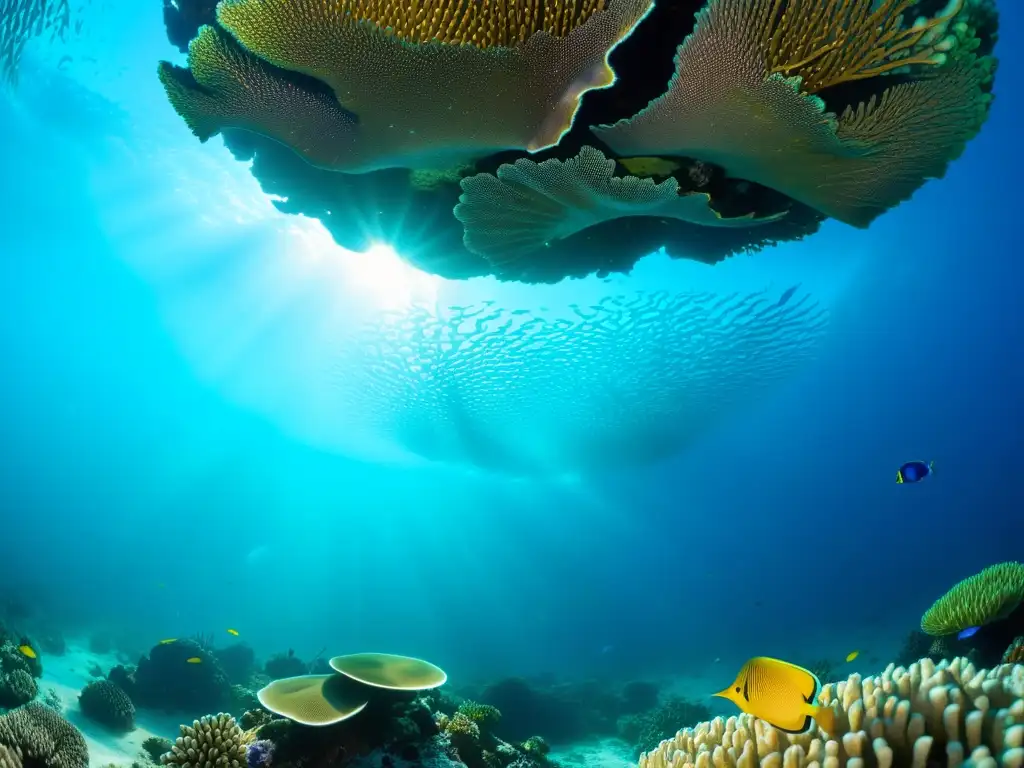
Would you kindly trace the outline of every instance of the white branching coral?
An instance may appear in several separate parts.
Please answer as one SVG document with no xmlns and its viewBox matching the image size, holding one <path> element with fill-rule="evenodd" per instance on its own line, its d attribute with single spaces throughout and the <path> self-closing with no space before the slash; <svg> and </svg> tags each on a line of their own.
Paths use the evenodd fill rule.
<svg viewBox="0 0 1024 768">
<path fill-rule="evenodd" d="M 966 658 L 936 664 L 925 658 L 907 668 L 890 666 L 879 676 L 852 675 L 844 681 L 823 686 L 817 702 L 833 708 L 837 714 L 837 734 L 824 734 L 814 724 L 808 733 L 796 735 L 787 734 L 747 714 L 713 720 L 683 730 L 640 758 L 640 768 L 905 768 L 927 768 L 931 766 L 986 768 L 1019 768 L 1024 765 L 1024 664 L 1004 664 L 991 670 L 977 669 Z"/>
</svg>

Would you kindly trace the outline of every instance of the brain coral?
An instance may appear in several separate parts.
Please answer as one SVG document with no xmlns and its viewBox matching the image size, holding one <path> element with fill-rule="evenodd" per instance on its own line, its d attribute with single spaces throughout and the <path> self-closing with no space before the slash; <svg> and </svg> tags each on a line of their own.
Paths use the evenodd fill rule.
<svg viewBox="0 0 1024 768">
<path fill-rule="evenodd" d="M 22 669 L 16 669 L 8 673 L 0 675 L 0 707 L 11 708 L 19 706 L 33 700 L 39 690 L 33 677 L 26 671 Z"/>
<path fill-rule="evenodd" d="M 179 768 L 244 768 L 246 764 L 246 751 L 243 732 L 232 716 L 221 713 L 216 715 L 206 716 L 194 721 L 192 725 L 180 725 L 181 734 L 173 744 L 170 751 L 161 757 L 161 764 L 175 766 Z"/>
<path fill-rule="evenodd" d="M 79 697 L 79 705 L 83 715 L 114 730 L 129 731 L 134 728 L 135 707 L 127 694 L 116 684 L 108 680 L 96 680 L 86 685 L 82 690 Z"/>
<path fill-rule="evenodd" d="M 964 657 L 936 664 L 925 658 L 906 669 L 892 665 L 876 677 L 851 676 L 847 681 L 824 685 L 817 701 L 838 711 L 839 739 L 829 738 L 814 726 L 805 734 L 789 735 L 745 714 L 724 719 L 718 718 L 681 731 L 641 757 L 640 768 L 712 768 L 763 768 L 824 766 L 829 768 L 945 765 L 950 768 L 963 765 L 966 757 L 972 766 L 1021 766 L 1024 758 L 1024 665 L 1003 665 L 991 670 L 978 670 Z"/>
<path fill-rule="evenodd" d="M 337 378 L 334 395 L 347 430 L 362 429 L 395 441 L 406 450 L 431 460 L 469 464 L 513 474 L 541 473 L 553 466 L 565 471 L 588 472 L 656 461 L 680 451 L 705 430 L 812 358 L 827 328 L 827 314 L 810 296 L 789 291 L 775 294 L 653 293 L 605 297 L 590 306 L 574 306 L 563 314 L 502 308 L 491 304 L 454 308 L 443 314 L 421 307 L 388 315 L 354 332 L 336 366 L 346 374 Z"/>
<path fill-rule="evenodd" d="M 963 0 L 951 0 L 937 16 L 906 24 L 903 16 L 915 0 L 837 0 L 829 3 L 807 0 L 712 0 L 700 14 L 694 33 L 680 46 L 674 75 L 666 92 L 635 117 L 594 130 L 613 150 L 625 155 L 683 155 L 718 164 L 733 176 L 759 182 L 849 224 L 865 226 L 884 211 L 909 197 L 927 179 L 942 176 L 948 162 L 957 157 L 985 120 L 990 97 L 983 87 L 991 78 L 995 60 L 970 53 L 981 45 L 972 27 L 971 6 Z M 837 118 L 815 94 L 840 85 L 894 72 L 905 73 L 879 94 L 847 107 Z"/>
<path fill-rule="evenodd" d="M 54 710 L 38 702 L 31 702 L 0 717 L 0 744 L 18 752 L 24 764 L 36 768 L 88 768 L 89 762 L 88 750 L 84 737 L 75 727 Z"/>
<path fill-rule="evenodd" d="M 1008 616 L 1024 598 L 1024 563 L 1008 562 L 987 567 L 980 572 L 959 582 L 935 602 L 922 617 L 921 627 L 924 632 L 937 636 L 955 634 L 968 627 L 984 625 Z"/>
</svg>

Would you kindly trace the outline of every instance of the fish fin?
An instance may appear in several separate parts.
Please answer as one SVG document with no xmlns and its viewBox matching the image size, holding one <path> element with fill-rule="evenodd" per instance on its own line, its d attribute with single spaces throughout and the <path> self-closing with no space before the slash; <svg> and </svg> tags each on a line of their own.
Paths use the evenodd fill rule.
<svg viewBox="0 0 1024 768">
<path fill-rule="evenodd" d="M 904 481 L 902 473 L 902 469 L 897 471 L 896 482 L 898 484 L 902 484 Z"/>
<path fill-rule="evenodd" d="M 829 706 L 816 706 L 812 716 L 820 728 L 832 736 L 836 736 L 836 716 L 834 710 Z"/>
</svg>

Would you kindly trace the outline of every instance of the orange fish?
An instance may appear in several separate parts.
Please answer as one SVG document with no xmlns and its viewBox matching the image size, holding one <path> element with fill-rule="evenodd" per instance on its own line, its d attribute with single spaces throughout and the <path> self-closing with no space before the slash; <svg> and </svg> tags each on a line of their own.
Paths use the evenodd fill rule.
<svg viewBox="0 0 1024 768">
<path fill-rule="evenodd" d="M 830 735 L 835 735 L 835 714 L 831 708 L 821 706 L 815 703 L 822 684 L 811 671 L 783 661 L 766 657 L 754 657 L 746 663 L 730 686 L 712 695 L 730 700 L 744 712 L 767 722 L 779 730 L 794 734 L 803 733 L 810 729 L 812 720 Z"/>
</svg>

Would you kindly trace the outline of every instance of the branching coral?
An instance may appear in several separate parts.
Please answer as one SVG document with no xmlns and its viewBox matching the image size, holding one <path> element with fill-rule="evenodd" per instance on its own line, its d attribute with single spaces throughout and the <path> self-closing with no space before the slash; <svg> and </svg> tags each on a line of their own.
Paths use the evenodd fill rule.
<svg viewBox="0 0 1024 768">
<path fill-rule="evenodd" d="M 0 744 L 17 752 L 25 763 L 53 768 L 88 768 L 89 762 L 88 750 L 84 737 L 75 727 L 54 710 L 38 702 L 32 702 L 0 717 Z"/>
<path fill-rule="evenodd" d="M 354 173 L 386 168 L 453 168 L 469 159 L 508 149 L 538 150 L 555 144 L 570 127 L 584 92 L 615 81 L 606 55 L 648 12 L 651 0 L 532 0 L 510 8 L 502 3 L 461 3 L 454 0 L 389 3 L 361 0 L 332 3 L 321 0 L 226 0 L 218 5 L 217 20 L 250 53 L 279 69 L 263 67 L 220 48 L 215 56 L 192 55 L 201 71 L 194 71 L 195 84 L 165 63 L 159 72 L 177 109 L 201 139 L 226 126 L 254 130 L 285 142 L 313 163 Z M 327 85 L 337 101 L 332 106 L 311 96 L 311 90 L 288 77 L 287 72 L 298 72 Z M 327 132 L 318 141 L 303 121 L 311 116 Z M 206 31 L 203 51 L 214 48 L 217 34 Z M 292 121 L 281 122 L 290 107 L 296 109 Z M 207 87 L 211 81 L 219 85 L 221 93 Z"/>
<path fill-rule="evenodd" d="M 534 258 L 554 242 L 606 221 L 627 216 L 643 216 L 676 219 L 705 226 L 746 227 L 778 220 L 781 215 L 758 219 L 750 215 L 726 219 L 712 208 L 710 195 L 703 193 L 682 194 L 677 179 L 669 178 L 660 182 L 631 175 L 615 177 L 615 162 L 593 147 L 584 145 L 576 157 L 566 161 L 551 159 L 538 163 L 525 158 L 500 166 L 495 174 L 480 174 L 461 180 L 462 194 L 453 214 L 465 225 L 464 243 L 468 249 L 485 257 L 493 264 L 503 267 L 512 261 Z"/>
<path fill-rule="evenodd" d="M 968 627 L 984 625 L 1008 616 L 1024 600 L 1024 563 L 1008 562 L 991 566 L 974 575 L 959 582 L 933 604 L 921 619 L 921 629 L 928 634 L 937 636 L 955 634 Z"/>
<path fill-rule="evenodd" d="M 594 130 L 600 138 L 621 155 L 667 155 L 692 157 L 722 166 L 730 175 L 764 184 L 846 223 L 865 227 L 878 215 L 909 197 L 926 179 L 939 177 L 984 123 L 990 98 L 986 90 L 995 61 L 971 55 L 973 31 L 960 15 L 963 0 L 952 0 L 940 15 L 906 26 L 902 13 L 911 3 L 907 0 L 712 0 L 699 16 L 693 34 L 680 46 L 668 91 L 633 118 Z M 824 102 L 814 94 L 837 84 L 878 76 L 897 70 L 908 73 L 881 92 L 837 115 L 826 112 Z M 955 23 L 960 26 L 960 36 L 938 34 Z"/>
<path fill-rule="evenodd" d="M 162 764 L 182 768 L 247 768 L 246 751 L 242 731 L 233 717 L 224 713 L 196 719 L 192 725 L 180 725 L 181 734 L 174 743 L 170 751 L 161 757 Z"/>
<path fill-rule="evenodd" d="M 748 715 L 715 719 L 681 731 L 641 757 L 640 768 L 711 768 L 778 768 L 801 768 L 822 765 L 832 768 L 874 766 L 924 766 L 934 760 L 948 761 L 950 768 L 961 765 L 968 756 L 971 764 L 1019 766 L 1024 760 L 1024 665 L 1004 665 L 991 670 L 978 670 L 963 657 L 936 665 L 926 658 L 906 668 L 890 666 L 878 677 L 851 676 L 847 681 L 823 686 L 817 701 L 836 710 L 840 738 L 828 738 L 814 724 L 809 732 L 797 735 L 786 734 Z"/>
<path fill-rule="evenodd" d="M 98 680 L 89 683 L 82 690 L 79 697 L 79 706 L 85 716 L 114 730 L 127 731 L 134 729 L 135 708 L 127 693 L 110 680 Z"/>
</svg>

